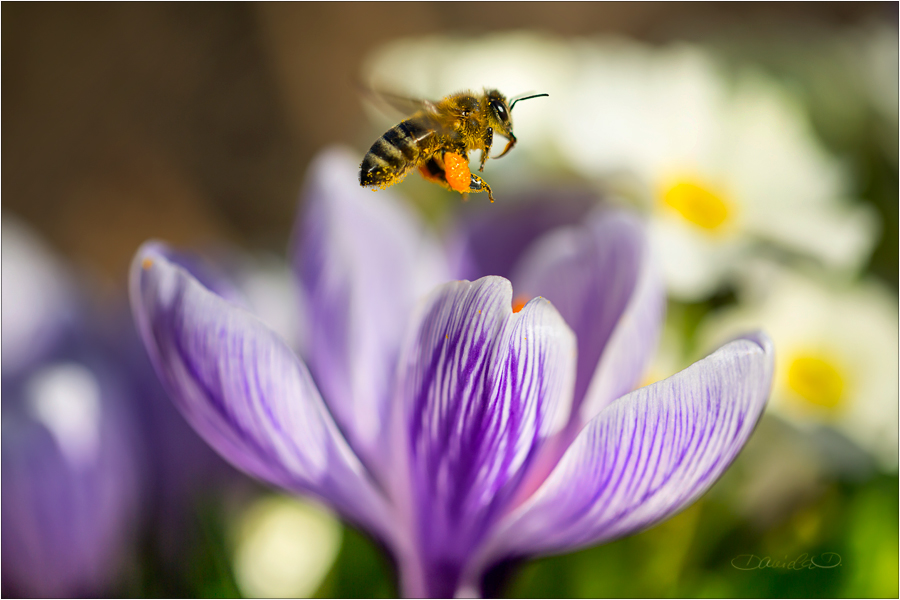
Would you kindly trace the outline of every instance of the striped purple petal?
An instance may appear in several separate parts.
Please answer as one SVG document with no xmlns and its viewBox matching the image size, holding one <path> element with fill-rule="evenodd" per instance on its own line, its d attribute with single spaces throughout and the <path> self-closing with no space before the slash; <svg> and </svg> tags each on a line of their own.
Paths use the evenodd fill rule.
<svg viewBox="0 0 900 600">
<path fill-rule="evenodd" d="M 448 278 L 443 257 L 411 212 L 388 190 L 375 192 L 358 186 L 358 163 L 341 151 L 331 151 L 320 156 L 310 168 L 305 196 L 306 208 L 297 228 L 298 235 L 293 248 L 293 263 L 306 297 L 306 345 L 303 355 L 331 411 L 357 453 L 372 467 L 383 462 L 383 430 L 401 339 L 416 300 Z"/>
<path fill-rule="evenodd" d="M 518 313 L 511 312 L 512 288 L 507 280 L 490 276 L 474 282 L 462 281 L 446 284 L 431 296 L 418 318 L 400 363 L 401 382 L 402 434 L 406 442 L 402 450 L 411 467 L 407 492 L 412 501 L 412 525 L 427 589 L 406 589 L 408 593 L 442 596 L 453 596 L 462 568 L 510 500 L 542 441 L 565 425 L 569 414 L 574 373 L 575 345 L 572 333 L 549 302 L 536 297 Z"/>
<path fill-rule="evenodd" d="M 773 369 L 773 350 L 770 340 L 762 333 L 729 343 L 715 353 L 666 380 L 638 390 L 612 403 L 584 428 L 542 487 L 506 520 L 488 552 L 495 560 L 504 556 L 562 552 L 609 541 L 636 532 L 664 520 L 691 504 L 714 483 L 740 451 L 758 421 L 769 395 Z"/>
<path fill-rule="evenodd" d="M 169 261 L 159 244 L 147 243 L 138 251 L 131 268 L 131 301 L 138 328 L 158 375 L 179 408 L 197 432 L 227 460 L 251 475 L 293 491 L 313 494 L 333 505 L 348 518 L 376 531 L 384 521 L 384 504 L 367 479 L 367 473 L 343 439 L 304 366 L 279 337 L 242 308 L 207 290 L 183 268 Z"/>
<path fill-rule="evenodd" d="M 528 296 L 542 295 L 552 301 L 578 338 L 578 365 L 574 398 L 577 413 L 574 425 L 579 428 L 612 401 L 636 388 L 655 349 L 664 314 L 665 300 L 663 288 L 650 254 L 643 226 L 636 216 L 618 210 L 600 209 L 588 216 L 583 225 L 555 230 L 537 241 L 522 258 L 512 280 L 516 290 Z"/>
</svg>

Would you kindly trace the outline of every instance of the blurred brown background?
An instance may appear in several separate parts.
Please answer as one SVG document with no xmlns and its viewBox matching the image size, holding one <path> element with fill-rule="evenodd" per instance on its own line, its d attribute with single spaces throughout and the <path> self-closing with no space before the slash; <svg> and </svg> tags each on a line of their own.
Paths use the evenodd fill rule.
<svg viewBox="0 0 900 600">
<path fill-rule="evenodd" d="M 895 3 L 649 3 L 569 3 L 97 4 L 4 3 L 2 10 L 3 58 L 3 208 L 23 217 L 62 252 L 118 285 L 137 246 L 147 238 L 161 238 L 177 244 L 222 240 L 258 245 L 281 252 L 288 237 L 306 164 L 316 151 L 328 144 L 345 142 L 364 151 L 372 135 L 354 85 L 362 59 L 374 46 L 396 37 L 437 32 L 471 33 L 526 28 L 561 34 L 619 33 L 654 42 L 691 38 L 696 34 L 771 26 L 789 31 L 794 24 L 840 27 L 875 18 L 897 21 Z"/>
</svg>

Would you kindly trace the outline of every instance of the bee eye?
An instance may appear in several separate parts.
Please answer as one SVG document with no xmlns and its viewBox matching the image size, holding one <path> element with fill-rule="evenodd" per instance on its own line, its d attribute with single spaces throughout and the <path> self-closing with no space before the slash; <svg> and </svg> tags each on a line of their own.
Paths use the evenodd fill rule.
<svg viewBox="0 0 900 600">
<path fill-rule="evenodd" d="M 494 100 L 490 103 L 495 112 L 499 120 L 504 123 L 509 120 L 508 114 L 506 109 L 502 102 Z"/>
</svg>

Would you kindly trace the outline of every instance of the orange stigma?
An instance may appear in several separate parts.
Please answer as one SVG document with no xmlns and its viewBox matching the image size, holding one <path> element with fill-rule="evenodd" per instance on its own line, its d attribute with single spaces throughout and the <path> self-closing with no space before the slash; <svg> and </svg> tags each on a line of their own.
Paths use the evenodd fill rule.
<svg viewBox="0 0 900 600">
<path fill-rule="evenodd" d="M 513 301 L 512 306 L 512 312 L 517 313 L 522 310 L 529 300 L 527 296 L 521 295 L 516 297 Z"/>
<path fill-rule="evenodd" d="M 146 270 L 153 266 L 153 260 L 148 257 L 143 259 L 141 264 L 143 269 Z"/>
</svg>

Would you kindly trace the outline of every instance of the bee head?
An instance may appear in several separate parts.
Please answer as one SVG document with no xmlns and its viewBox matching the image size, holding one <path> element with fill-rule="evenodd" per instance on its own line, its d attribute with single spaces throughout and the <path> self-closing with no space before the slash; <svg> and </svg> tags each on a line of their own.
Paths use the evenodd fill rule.
<svg viewBox="0 0 900 600">
<path fill-rule="evenodd" d="M 489 124 L 494 130 L 508 138 L 512 137 L 512 131 L 511 110 L 506 98 L 498 90 L 486 90 L 487 106 L 487 112 Z"/>
<path fill-rule="evenodd" d="M 545 93 L 521 95 L 513 98 L 511 104 L 498 90 L 485 90 L 488 107 L 487 106 L 488 119 L 489 125 L 496 131 L 508 139 L 509 143 L 499 157 L 504 155 L 516 144 L 516 139 L 512 131 L 511 112 L 517 102 L 538 97 L 544 97 L 550 95 Z"/>
</svg>

